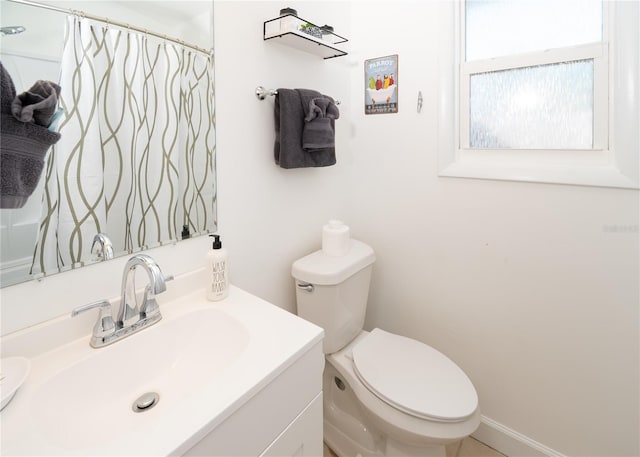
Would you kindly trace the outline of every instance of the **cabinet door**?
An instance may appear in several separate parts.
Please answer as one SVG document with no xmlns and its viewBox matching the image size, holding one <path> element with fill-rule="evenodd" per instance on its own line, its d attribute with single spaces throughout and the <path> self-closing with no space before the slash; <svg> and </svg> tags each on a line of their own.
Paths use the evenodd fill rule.
<svg viewBox="0 0 640 457">
<path fill-rule="evenodd" d="M 322 393 L 320 393 L 289 425 L 270 445 L 259 457 L 317 457 L 323 455 L 323 416 Z"/>
<path fill-rule="evenodd" d="M 322 372 L 324 365 L 324 355 L 321 341 L 316 344 L 277 377 L 250 398 L 221 423 L 211 430 L 207 430 L 204 437 L 183 454 L 184 457 L 209 457 L 214 456 L 235 457 L 259 456 L 273 445 L 277 439 L 285 434 L 290 426 L 320 397 L 319 411 L 309 417 L 315 417 L 317 440 L 320 444 L 320 452 L 316 456 L 322 455 Z M 304 426 L 302 430 L 310 436 L 310 432 Z M 310 451 L 304 451 L 306 455 L 315 455 Z"/>
</svg>

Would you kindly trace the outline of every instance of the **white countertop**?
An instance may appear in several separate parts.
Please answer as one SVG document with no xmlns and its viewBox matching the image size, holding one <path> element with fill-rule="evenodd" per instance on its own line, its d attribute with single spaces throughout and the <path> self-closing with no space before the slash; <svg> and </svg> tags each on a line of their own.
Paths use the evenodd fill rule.
<svg viewBox="0 0 640 457">
<path fill-rule="evenodd" d="M 2 357 L 25 356 L 31 360 L 31 373 L 12 401 L 0 414 L 2 440 L 1 455 L 174 455 L 183 453 L 222 422 L 311 348 L 322 341 L 322 329 L 232 285 L 228 298 L 218 302 L 208 302 L 203 288 L 196 287 L 204 282 L 202 269 L 179 277 L 167 284 L 167 292 L 157 296 L 163 318 L 159 323 L 110 346 L 94 350 L 89 345 L 89 337 L 96 315 L 91 312 L 89 318 L 75 319 L 64 316 L 6 336 L 2 338 Z M 42 387 L 63 368 L 72 366 L 78 361 L 94 356 L 96 351 L 107 351 L 116 346 L 135 348 L 136 339 L 145 332 L 162 332 L 164 328 L 182 316 L 211 308 L 243 324 L 249 334 L 248 343 L 236 358 L 209 382 L 198 383 L 198 392 L 181 393 L 180 401 L 172 402 L 166 400 L 165 409 L 161 401 L 155 409 L 136 416 L 136 424 L 124 430 L 118 430 L 117 424 L 103 431 L 107 437 L 100 445 L 74 449 L 62 445 L 55 438 L 56 430 L 42 430 L 43 422 L 38 419 L 38 395 Z M 66 411 L 60 414 L 61 424 L 65 421 Z M 84 388 L 82 379 L 77 379 L 78 388 Z M 104 392 L 94 391 L 96 398 L 103 396 Z M 118 370 L 119 366 L 108 366 L 107 370 Z M 126 368 L 122 370 L 122 377 L 128 376 Z"/>
</svg>

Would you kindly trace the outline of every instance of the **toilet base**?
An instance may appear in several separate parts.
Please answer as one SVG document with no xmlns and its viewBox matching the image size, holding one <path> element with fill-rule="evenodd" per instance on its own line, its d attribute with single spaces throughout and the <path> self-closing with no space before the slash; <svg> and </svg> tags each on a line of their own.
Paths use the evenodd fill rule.
<svg viewBox="0 0 640 457">
<path fill-rule="evenodd" d="M 353 440 L 345 434 L 333 424 L 325 420 L 324 423 L 324 441 L 333 452 L 339 457 L 349 457 L 366 456 L 385 457 L 379 450 L 372 450 L 364 448 L 361 444 Z"/>
<path fill-rule="evenodd" d="M 446 450 L 444 446 L 434 446 L 427 448 L 423 447 L 410 449 L 398 443 L 394 443 L 387 439 L 384 452 L 379 449 L 370 450 L 363 447 L 358 443 L 347 436 L 334 425 L 325 420 L 324 423 L 324 441 L 333 452 L 339 457 L 383 457 L 387 456 L 420 457 L 446 457 Z"/>
<path fill-rule="evenodd" d="M 401 457 L 446 457 L 445 444 L 436 443 L 422 446 L 413 446 L 398 442 L 380 432 L 369 419 L 349 386 L 331 363 L 326 363 L 323 375 L 324 419 L 324 440 L 331 449 L 340 457 L 383 457 L 388 456 Z"/>
</svg>

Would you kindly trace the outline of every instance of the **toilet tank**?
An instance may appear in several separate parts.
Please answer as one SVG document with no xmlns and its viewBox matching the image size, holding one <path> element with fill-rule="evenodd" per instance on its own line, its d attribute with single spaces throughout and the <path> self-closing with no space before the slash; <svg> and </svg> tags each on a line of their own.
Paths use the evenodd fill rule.
<svg viewBox="0 0 640 457">
<path fill-rule="evenodd" d="M 344 347 L 360 333 L 364 324 L 372 267 L 375 255 L 371 247 L 359 241 L 351 239 L 349 251 L 346 255 L 337 257 L 326 255 L 321 249 L 294 262 L 292 266 L 292 275 L 295 279 L 296 287 L 297 315 L 322 327 L 325 331 L 323 347 L 325 353 L 333 353 Z"/>
</svg>

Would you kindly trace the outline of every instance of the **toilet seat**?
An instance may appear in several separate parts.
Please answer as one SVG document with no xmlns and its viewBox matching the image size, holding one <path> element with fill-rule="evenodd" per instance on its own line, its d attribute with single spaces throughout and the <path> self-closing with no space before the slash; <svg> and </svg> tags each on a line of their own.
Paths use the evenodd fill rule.
<svg viewBox="0 0 640 457">
<path fill-rule="evenodd" d="M 352 350 L 354 371 L 362 383 L 379 398 L 388 404 L 410 415 L 427 420 L 446 422 L 460 422 L 470 417 L 477 409 L 478 399 L 475 389 L 466 374 L 452 361 L 434 348 L 415 340 L 383 331 L 376 328 L 354 346 Z"/>
</svg>

